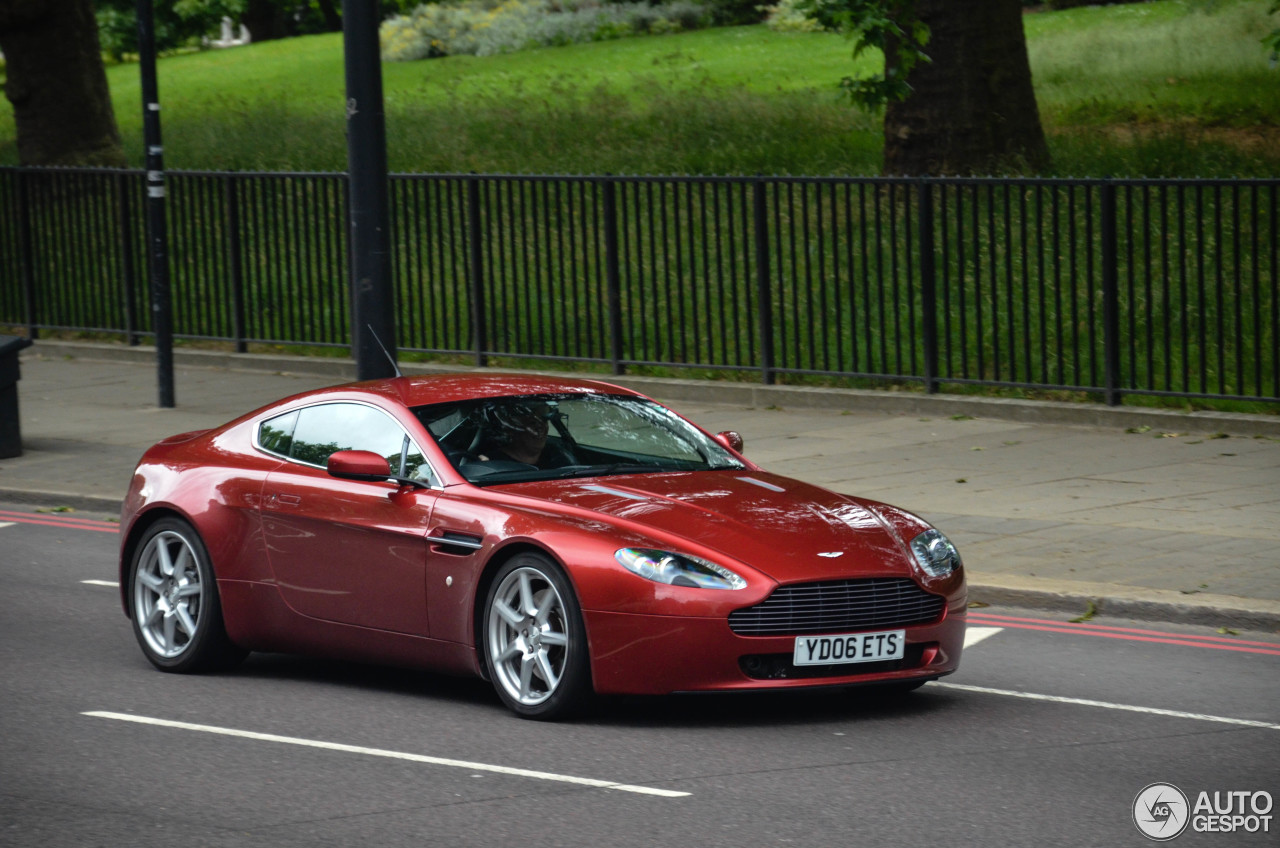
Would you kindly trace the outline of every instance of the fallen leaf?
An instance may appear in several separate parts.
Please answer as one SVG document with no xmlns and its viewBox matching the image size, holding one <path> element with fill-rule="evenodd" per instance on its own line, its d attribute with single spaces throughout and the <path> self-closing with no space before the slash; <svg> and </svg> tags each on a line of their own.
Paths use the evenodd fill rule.
<svg viewBox="0 0 1280 848">
<path fill-rule="evenodd" d="M 1089 621 L 1097 614 L 1097 608 L 1094 602 L 1091 600 L 1087 602 L 1087 609 L 1082 615 L 1069 620 L 1072 623 L 1084 623 Z"/>
</svg>

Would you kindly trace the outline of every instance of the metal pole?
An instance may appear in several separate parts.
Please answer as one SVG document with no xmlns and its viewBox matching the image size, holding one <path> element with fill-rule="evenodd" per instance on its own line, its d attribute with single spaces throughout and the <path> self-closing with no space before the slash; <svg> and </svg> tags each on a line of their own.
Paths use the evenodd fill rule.
<svg viewBox="0 0 1280 848">
<path fill-rule="evenodd" d="M 480 179 L 473 175 L 467 182 L 468 238 L 471 305 L 472 340 L 475 366 L 482 367 L 487 366 L 486 348 L 487 344 L 483 257 L 483 239 L 480 202 Z"/>
<path fill-rule="evenodd" d="M 134 184 L 132 177 L 125 172 L 117 176 L 119 228 L 119 238 L 122 266 L 124 309 L 127 341 L 130 346 L 139 345 L 136 282 L 136 274 L 134 262 L 134 238 L 130 197 Z"/>
<path fill-rule="evenodd" d="M 1108 179 L 1101 187 L 1101 233 L 1104 354 L 1104 402 L 1110 406 L 1118 406 L 1122 403 L 1121 380 L 1121 351 L 1119 305 L 1116 198 L 1116 185 Z"/>
<path fill-rule="evenodd" d="M 242 251 L 240 236 L 239 202 L 237 187 L 237 177 L 228 175 L 224 181 L 225 224 L 227 235 L 227 258 L 233 304 L 233 333 L 236 353 L 247 353 L 246 332 L 246 312 L 244 290 Z"/>
<path fill-rule="evenodd" d="M 390 271 L 390 251 L 385 124 L 378 33 L 378 3 L 367 0 L 355 0 L 344 5 L 343 22 L 347 101 L 346 105 L 350 210 L 350 255 L 353 321 L 352 338 L 358 380 L 389 378 L 396 373 L 394 359 L 396 352 L 394 297 Z"/>
<path fill-rule="evenodd" d="M 613 375 L 621 375 L 626 372 L 622 361 L 624 350 L 618 239 L 616 192 L 616 185 L 612 179 L 607 178 L 603 184 L 603 209 L 605 232 L 607 300 L 610 344 L 610 355 Z"/>
<path fill-rule="evenodd" d="M 20 269 L 24 293 L 25 315 L 28 338 L 34 340 L 38 338 L 38 304 L 34 273 L 35 265 L 31 227 L 33 210 L 29 194 L 29 184 L 30 170 L 19 168 L 15 171 L 19 210 Z"/>
<path fill-rule="evenodd" d="M 152 0 L 138 0 L 137 9 L 144 138 L 146 149 L 147 191 L 147 220 L 149 268 L 153 329 L 155 336 L 159 406 L 163 408 L 175 407 L 173 360 L 173 319 L 168 268 L 165 208 L 165 188 L 156 64 Z"/>
<path fill-rule="evenodd" d="M 770 279 L 771 273 L 766 210 L 766 189 L 763 178 L 758 178 L 752 183 L 753 193 L 754 241 L 755 250 L 760 344 L 761 348 L 760 361 L 762 380 L 765 385 L 773 385 L 776 381 L 774 370 L 775 365 L 774 358 L 772 297 Z"/>
<path fill-rule="evenodd" d="M 917 199 L 919 210 L 919 264 L 921 279 L 922 319 L 925 389 L 930 395 L 938 392 L 937 366 L 938 358 L 935 241 L 933 203 L 933 185 L 922 179 L 917 185 Z"/>
</svg>

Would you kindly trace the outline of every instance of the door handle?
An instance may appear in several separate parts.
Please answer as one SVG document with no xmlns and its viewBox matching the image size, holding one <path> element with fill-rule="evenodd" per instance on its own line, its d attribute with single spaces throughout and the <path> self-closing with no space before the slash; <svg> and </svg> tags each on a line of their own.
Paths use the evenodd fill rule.
<svg viewBox="0 0 1280 848">
<path fill-rule="evenodd" d="M 284 494 L 272 494 L 269 499 L 272 504 L 280 506 L 298 506 L 301 502 L 301 497 L 296 495 Z"/>
</svg>

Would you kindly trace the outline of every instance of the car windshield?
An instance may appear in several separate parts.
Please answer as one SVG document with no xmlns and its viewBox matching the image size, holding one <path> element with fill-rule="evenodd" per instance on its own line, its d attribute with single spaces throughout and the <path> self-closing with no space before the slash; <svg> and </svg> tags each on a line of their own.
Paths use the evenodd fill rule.
<svg viewBox="0 0 1280 848">
<path fill-rule="evenodd" d="M 743 468 L 731 453 L 674 413 L 658 404 L 641 398 L 599 394 L 542 394 L 501 397 L 422 406 L 413 410 L 464 479 L 479 485 L 623 474 Z"/>
</svg>

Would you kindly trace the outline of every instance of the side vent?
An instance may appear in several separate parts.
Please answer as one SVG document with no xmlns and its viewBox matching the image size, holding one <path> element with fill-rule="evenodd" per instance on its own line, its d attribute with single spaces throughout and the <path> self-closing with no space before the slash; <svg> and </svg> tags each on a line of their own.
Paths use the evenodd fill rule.
<svg viewBox="0 0 1280 848">
<path fill-rule="evenodd" d="M 451 531 L 444 531 L 441 535 L 428 537 L 432 550 L 442 553 L 461 556 L 469 555 L 482 547 L 482 539 L 475 535 Z"/>
</svg>

